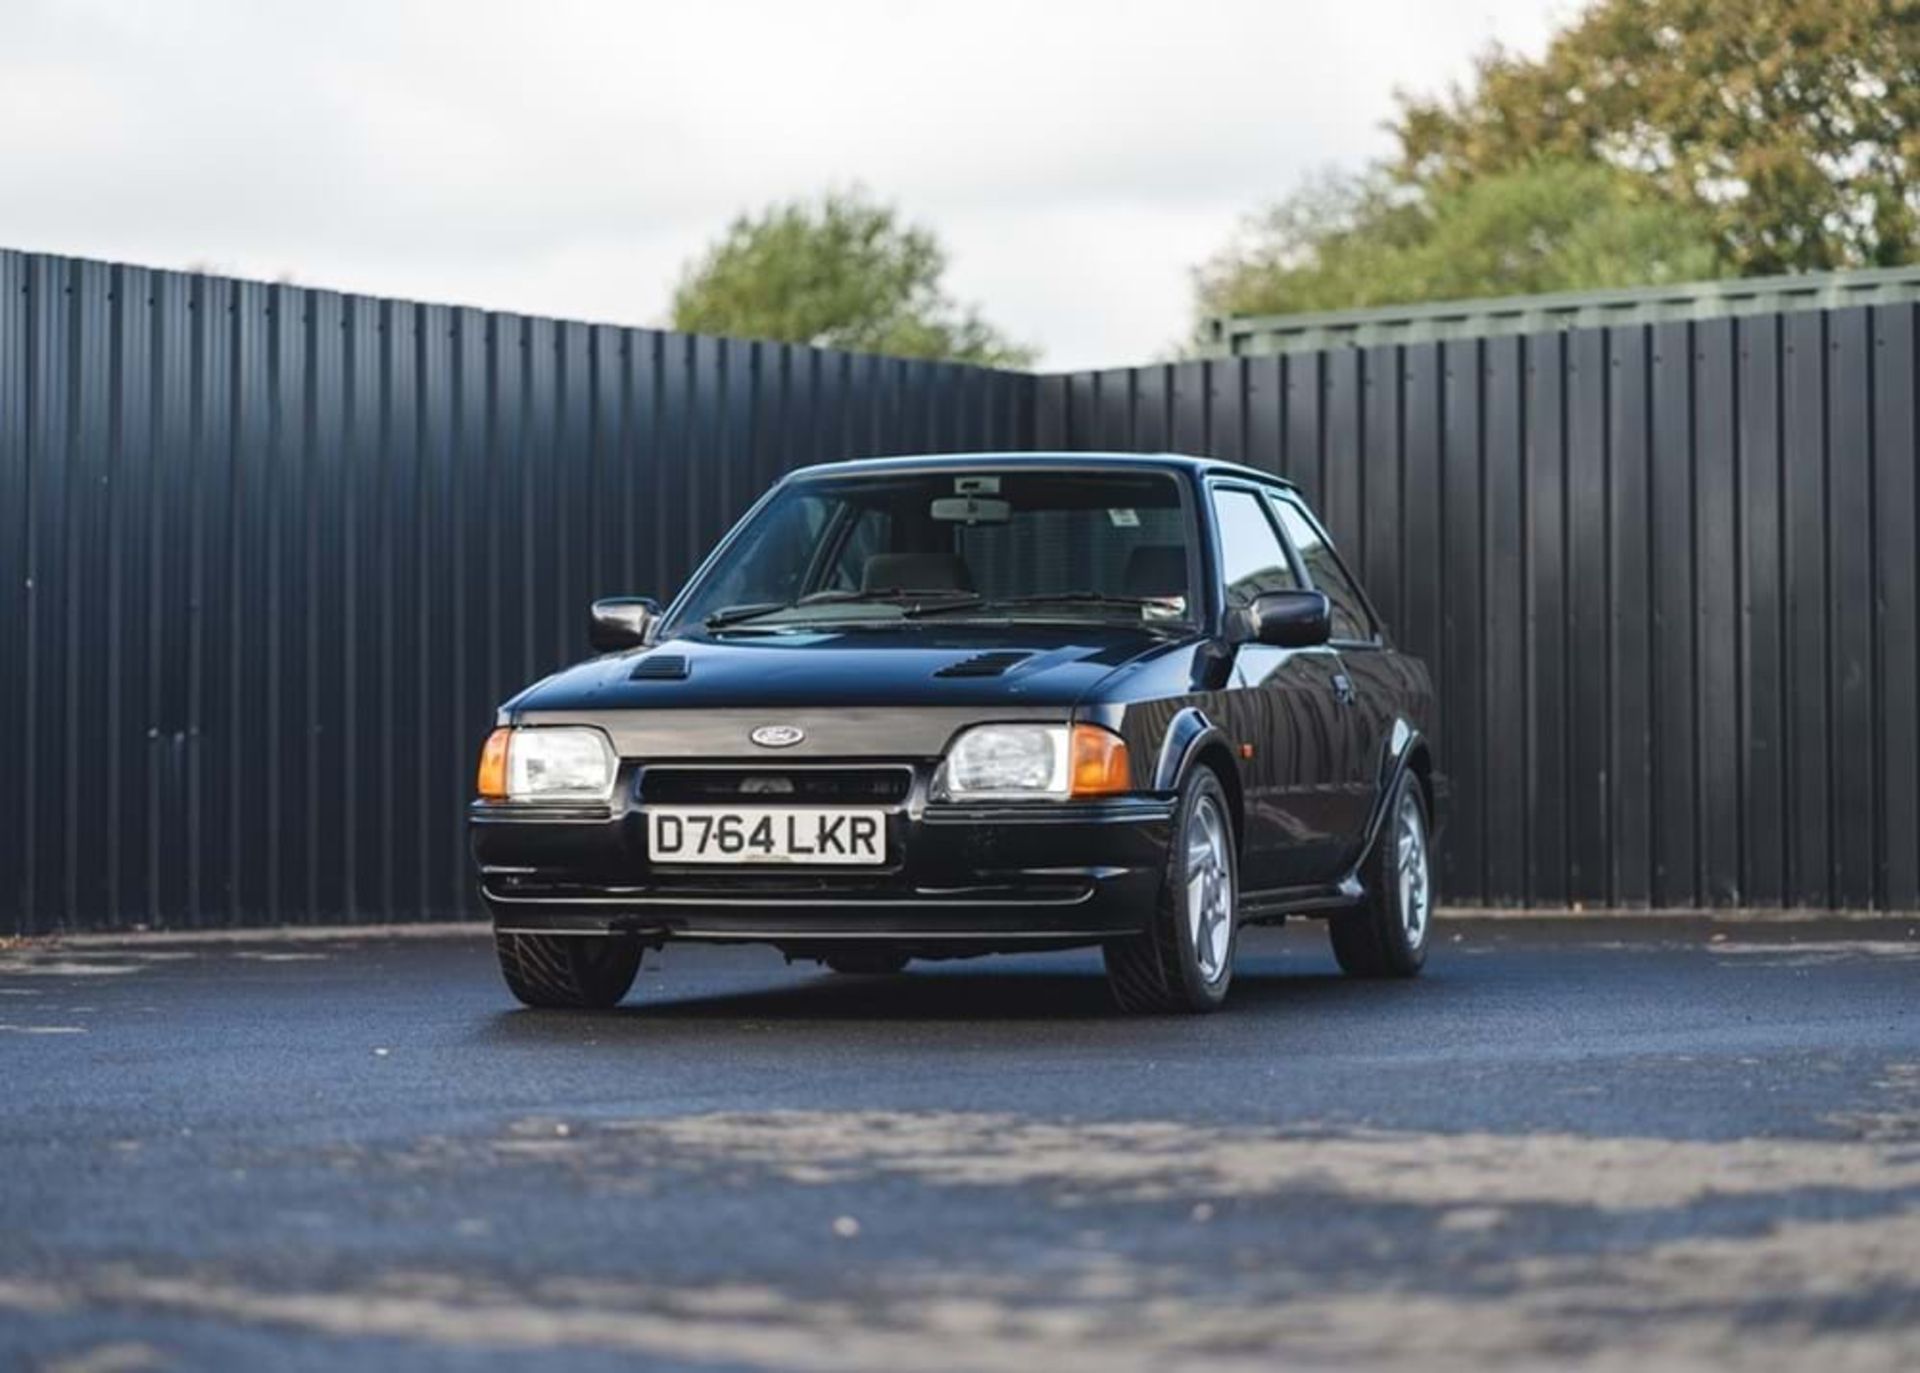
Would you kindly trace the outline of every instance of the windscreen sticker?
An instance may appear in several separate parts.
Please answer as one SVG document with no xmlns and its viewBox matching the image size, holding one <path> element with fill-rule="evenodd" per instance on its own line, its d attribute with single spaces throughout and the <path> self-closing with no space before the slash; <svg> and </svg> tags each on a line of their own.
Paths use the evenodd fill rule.
<svg viewBox="0 0 1920 1373">
<path fill-rule="evenodd" d="M 1109 508 L 1108 512 L 1112 525 L 1117 528 L 1137 528 L 1141 524 L 1137 511 L 1132 508 Z"/>
<path fill-rule="evenodd" d="M 954 477 L 954 492 L 961 495 L 984 494 L 999 494 L 1001 487 L 1001 478 L 997 475 L 967 475 Z"/>
</svg>

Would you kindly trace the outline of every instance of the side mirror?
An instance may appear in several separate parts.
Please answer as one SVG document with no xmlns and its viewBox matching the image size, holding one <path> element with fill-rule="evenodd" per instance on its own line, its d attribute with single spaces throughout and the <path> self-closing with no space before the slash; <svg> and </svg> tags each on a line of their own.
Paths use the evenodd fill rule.
<svg viewBox="0 0 1920 1373">
<path fill-rule="evenodd" d="M 605 653 L 643 646 L 649 643 L 662 610 L 654 599 L 642 597 L 614 597 L 597 600 L 592 604 L 589 643 L 596 652 Z"/>
<path fill-rule="evenodd" d="M 1253 639 L 1262 644 L 1283 648 L 1303 648 L 1319 646 L 1328 642 L 1331 636 L 1331 605 L 1327 596 L 1320 591 L 1296 589 L 1266 593 L 1257 597 L 1249 609 Z"/>
</svg>

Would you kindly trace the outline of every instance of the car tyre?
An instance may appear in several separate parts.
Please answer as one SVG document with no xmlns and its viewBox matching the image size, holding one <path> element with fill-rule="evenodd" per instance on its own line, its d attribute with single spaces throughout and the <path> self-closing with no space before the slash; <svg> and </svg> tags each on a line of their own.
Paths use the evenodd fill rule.
<svg viewBox="0 0 1920 1373">
<path fill-rule="evenodd" d="M 617 936 L 544 935 L 495 933 L 496 950 L 503 977 L 514 996 L 529 1007 L 544 1009 L 607 1009 L 619 1004 L 631 987 L 642 960 L 644 949 L 638 940 Z"/>
<path fill-rule="evenodd" d="M 1232 978 L 1232 961 L 1237 938 L 1237 863 L 1231 809 L 1219 778 L 1209 767 L 1198 767 L 1183 786 L 1175 812 L 1166 876 L 1150 930 L 1140 935 L 1107 943 L 1103 951 L 1109 984 L 1121 1009 L 1130 1013 L 1204 1013 L 1222 1005 Z"/>
<path fill-rule="evenodd" d="M 1423 789 L 1410 769 L 1403 772 L 1393 792 L 1385 818 L 1368 859 L 1363 877 L 1366 895 L 1362 905 L 1334 915 L 1329 923 L 1332 947 L 1342 971 L 1357 978 L 1416 977 L 1424 965 L 1432 925 L 1433 893 L 1431 834 Z"/>
<path fill-rule="evenodd" d="M 835 974 L 861 976 L 886 976 L 900 973 L 907 967 L 910 960 L 908 955 L 890 950 L 851 950 L 827 956 L 822 960 L 825 967 Z"/>
</svg>

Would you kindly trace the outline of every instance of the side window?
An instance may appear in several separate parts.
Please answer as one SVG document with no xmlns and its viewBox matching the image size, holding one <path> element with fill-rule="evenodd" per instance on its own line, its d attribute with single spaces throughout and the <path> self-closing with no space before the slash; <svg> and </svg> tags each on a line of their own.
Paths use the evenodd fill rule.
<svg viewBox="0 0 1920 1373">
<path fill-rule="evenodd" d="M 756 522 L 743 537 L 743 544 L 728 561 L 729 569 L 703 593 L 702 602 L 710 608 L 753 602 L 787 602 L 801 594 L 800 578 L 806 567 L 806 551 L 815 546 L 828 516 L 828 502 L 817 495 L 809 495 L 777 505 L 768 518 Z"/>
<path fill-rule="evenodd" d="M 1244 608 L 1262 593 L 1299 587 L 1299 582 L 1258 496 L 1248 490 L 1220 489 L 1213 494 L 1227 604 L 1231 608 Z"/>
<path fill-rule="evenodd" d="M 833 564 L 828 570 L 822 589 L 837 590 L 858 590 L 862 586 L 866 562 L 873 555 L 887 551 L 892 521 L 888 511 L 874 507 L 864 507 L 855 513 Z"/>
<path fill-rule="evenodd" d="M 1328 596 L 1332 606 L 1332 637 L 1336 640 L 1364 641 L 1374 639 L 1374 629 L 1359 589 L 1342 565 L 1326 536 L 1292 500 L 1275 496 L 1272 503 L 1314 586 Z"/>
</svg>

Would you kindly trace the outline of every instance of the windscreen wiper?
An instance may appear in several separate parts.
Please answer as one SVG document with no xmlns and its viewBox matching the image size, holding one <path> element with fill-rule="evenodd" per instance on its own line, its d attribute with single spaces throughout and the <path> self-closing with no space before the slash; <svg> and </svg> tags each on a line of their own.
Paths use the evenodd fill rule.
<svg viewBox="0 0 1920 1373">
<path fill-rule="evenodd" d="M 812 605 L 863 599 L 898 593 L 887 591 L 864 592 L 852 590 L 838 589 L 815 592 L 792 601 L 744 603 L 723 608 L 707 616 L 703 622 L 707 628 L 712 629 L 745 622 L 778 612 Z"/>
<path fill-rule="evenodd" d="M 1169 602 L 1165 598 L 1125 596 L 1085 590 L 1045 593 L 985 599 L 976 596 L 963 601 L 944 602 L 914 608 L 907 613 L 915 617 L 978 609 L 996 610 L 1053 603 L 1073 605 L 1114 606 L 1136 609 L 1147 607 L 1167 608 Z"/>
<path fill-rule="evenodd" d="M 703 621 L 705 627 L 711 629 L 724 627 L 790 608 L 791 603 L 771 602 L 741 604 L 722 608 L 706 616 Z"/>
<path fill-rule="evenodd" d="M 995 604 L 1010 605 L 1036 605 L 1053 603 L 1120 606 L 1130 608 L 1155 607 L 1166 608 L 1169 603 L 1167 598 L 1119 595 L 1089 590 L 1074 590 L 1051 593 L 1040 593 L 1002 598 Z"/>
<path fill-rule="evenodd" d="M 973 593 L 955 589 L 910 590 L 896 587 L 887 588 L 831 589 L 814 592 L 789 602 L 748 603 L 723 608 L 706 617 L 703 623 L 709 629 L 721 628 L 749 621 L 781 611 L 825 605 L 870 603 L 877 604 L 911 601 L 903 610 L 903 615 L 909 617 L 934 609 L 980 602 L 980 598 Z M 929 605 L 926 598 L 939 598 Z"/>
</svg>

